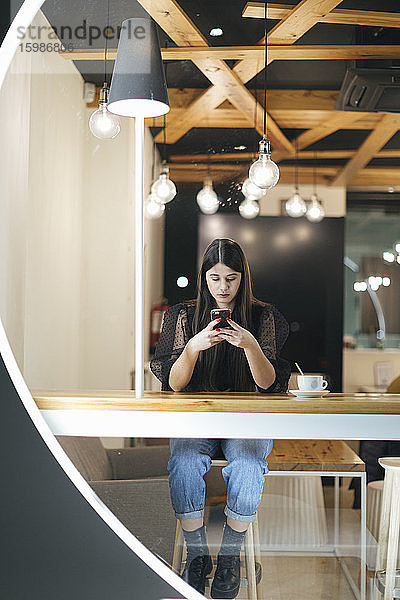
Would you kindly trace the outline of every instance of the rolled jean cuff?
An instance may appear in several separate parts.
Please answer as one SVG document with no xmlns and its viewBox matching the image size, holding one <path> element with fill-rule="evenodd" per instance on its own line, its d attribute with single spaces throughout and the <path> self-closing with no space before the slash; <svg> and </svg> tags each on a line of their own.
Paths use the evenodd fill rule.
<svg viewBox="0 0 400 600">
<path fill-rule="evenodd" d="M 239 521 L 247 523 L 252 523 L 255 519 L 255 514 L 251 515 L 238 515 L 240 514 L 234 512 L 227 506 L 226 505 L 224 512 L 226 516 Z"/>
<path fill-rule="evenodd" d="M 203 510 L 197 510 L 199 511 L 194 511 L 186 513 L 178 514 L 180 513 L 175 513 L 175 517 L 179 520 L 191 519 L 202 518 L 203 516 Z"/>
</svg>

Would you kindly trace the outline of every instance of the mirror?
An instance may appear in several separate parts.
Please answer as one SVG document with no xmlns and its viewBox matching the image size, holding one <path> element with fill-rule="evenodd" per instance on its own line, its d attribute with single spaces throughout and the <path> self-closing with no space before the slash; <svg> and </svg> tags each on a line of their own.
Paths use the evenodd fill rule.
<svg viewBox="0 0 400 600">
<path fill-rule="evenodd" d="M 106 21 L 104 2 L 87 5 L 83 16 L 81 3 L 46 1 L 16 53 L 2 89 L 3 140 L 7 151 L 1 164 L 4 186 L 1 204 L 0 314 L 17 361 L 30 389 L 131 390 L 133 385 L 134 343 L 133 307 L 135 300 L 133 258 L 135 223 L 133 215 L 133 124 L 125 118 L 116 138 L 100 141 L 88 128 L 104 78 L 102 27 Z M 182 62 L 167 36 L 161 33 L 161 45 L 165 51 L 172 109 L 167 119 L 166 149 L 163 142 L 162 119 L 148 122 L 145 139 L 145 195 L 160 171 L 162 159 L 169 158 L 170 176 L 179 190 L 159 220 L 145 220 L 145 324 L 146 390 L 160 390 L 148 364 L 155 346 L 165 304 L 172 305 L 195 297 L 197 273 L 205 247 L 214 238 L 235 238 L 243 248 L 250 262 L 255 295 L 278 306 L 289 322 L 290 336 L 283 355 L 292 363 L 301 356 L 304 369 L 325 375 L 333 391 L 342 387 L 340 357 L 342 342 L 341 312 L 343 272 L 342 258 L 346 194 L 344 183 L 338 184 L 331 166 L 341 167 L 354 154 L 333 155 L 337 147 L 321 148 L 341 162 L 326 164 L 327 157 L 309 148 L 300 178 L 302 194 L 309 199 L 316 185 L 324 199 L 327 218 L 318 223 L 286 217 L 284 207 L 298 175 L 292 155 L 281 161 L 281 183 L 259 201 L 259 217 L 245 220 L 236 208 L 245 200 L 240 188 L 260 138 L 260 119 L 251 120 L 223 97 L 213 110 L 201 112 L 194 122 L 184 123 L 189 104 L 199 100 L 210 81 L 189 59 Z M 294 484 L 274 476 L 262 500 L 259 515 L 260 556 L 248 561 L 248 587 L 263 575 L 263 594 L 276 588 L 279 575 L 282 596 L 294 593 L 285 572 L 306 574 L 302 584 L 306 595 L 311 577 L 314 597 L 323 597 L 326 577 L 333 578 L 340 598 L 350 597 L 354 586 L 336 572 L 336 562 L 321 557 L 335 537 L 334 500 L 319 476 Z M 170 502 L 166 467 L 169 440 L 70 440 L 60 441 L 95 491 L 138 538 L 179 573 L 183 569 L 184 553 L 175 552 L 175 518 Z M 330 117 L 345 68 L 344 58 L 329 69 L 317 65 L 300 76 L 291 60 L 282 80 L 282 60 L 274 60 L 269 72 L 271 119 L 277 120 L 288 143 Z M 219 552 L 226 492 L 219 464 L 214 478 L 208 480 L 207 524 L 210 548 L 215 556 Z M 195 200 L 206 176 L 211 177 L 221 205 L 215 214 L 202 214 Z M 190 19 L 205 33 L 217 9 L 209 4 L 185 6 Z M 360 524 L 352 507 L 352 491 L 343 485 L 340 494 L 346 498 L 341 518 L 353 536 Z M 262 19 L 248 20 L 234 40 L 251 45 L 262 36 Z M 382 217 L 382 236 L 366 258 L 377 260 L 378 247 L 397 242 L 393 223 Z M 115 28 L 131 11 L 131 4 L 123 1 L 111 5 L 110 22 Z M 347 547 L 348 569 L 356 582 L 360 556 L 357 541 Z M 305 546 L 319 552 L 311 562 L 291 554 L 284 563 L 271 552 L 303 552 Z M 249 92 L 261 102 L 263 83 L 254 76 L 248 82 Z M 361 336 L 376 325 L 363 305 Z M 69 53 L 69 36 L 76 51 L 91 49 L 92 54 L 78 60 Z M 331 143 L 347 142 L 349 137 L 362 146 L 360 128 Z M 84 461 L 93 456 L 99 471 L 85 474 Z M 352 260 L 358 240 L 349 229 L 347 242 Z M 398 290 L 393 286 L 389 310 L 394 311 Z M 110 37 L 109 52 L 115 55 L 116 37 Z M 110 55 L 106 68 L 106 79 L 110 77 L 113 59 Z M 325 30 L 317 28 L 313 40 L 316 45 Z M 284 530 L 287 519 L 290 510 L 294 525 Z M 234 54 L 226 60 L 229 68 L 239 58 Z M 397 336 L 397 321 L 387 333 Z M 368 262 L 365 273 L 375 269 L 375 263 Z M 59 53 L 59 42 L 64 41 L 66 52 Z M 53 36 L 51 26 L 56 28 L 61 38 Z M 350 36 L 343 31 L 342 44 Z M 154 153 L 153 137 L 159 143 Z"/>
</svg>

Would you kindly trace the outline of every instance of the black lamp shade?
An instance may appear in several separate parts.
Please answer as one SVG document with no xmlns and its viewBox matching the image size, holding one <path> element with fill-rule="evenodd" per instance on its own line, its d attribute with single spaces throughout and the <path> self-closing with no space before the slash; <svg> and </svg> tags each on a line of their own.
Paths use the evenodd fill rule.
<svg viewBox="0 0 400 600">
<path fill-rule="evenodd" d="M 156 26 L 152 18 L 129 18 L 123 21 L 109 95 L 108 111 L 121 116 L 136 117 L 156 117 L 167 113 L 170 109 L 166 83 Z"/>
</svg>

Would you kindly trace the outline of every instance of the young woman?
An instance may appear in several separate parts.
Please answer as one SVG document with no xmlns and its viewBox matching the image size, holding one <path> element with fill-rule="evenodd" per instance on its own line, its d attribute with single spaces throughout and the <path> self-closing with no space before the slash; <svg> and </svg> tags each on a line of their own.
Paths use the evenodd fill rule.
<svg viewBox="0 0 400 600">
<path fill-rule="evenodd" d="M 151 366 L 152 371 L 161 381 L 163 390 L 193 392 L 254 391 L 270 393 L 285 392 L 290 374 L 289 364 L 278 356 L 288 336 L 288 323 L 274 306 L 258 301 L 253 297 L 248 262 L 240 246 L 231 239 L 215 239 L 206 249 L 199 274 L 197 299 L 173 306 L 165 313 L 160 337 Z M 227 486 L 226 522 L 211 591 L 212 598 L 235 598 L 239 590 L 240 580 L 240 550 L 247 527 L 253 521 L 261 499 L 265 475 L 268 471 L 266 459 L 272 448 L 272 440 L 230 439 L 180 439 L 170 440 L 171 456 L 169 463 L 171 500 L 176 516 L 181 522 L 187 548 L 186 566 L 182 575 L 197 591 L 204 594 L 206 576 L 211 572 L 212 564 L 207 545 L 203 514 L 205 499 L 204 475 L 210 468 L 212 458 L 222 453 L 229 464 L 222 470 Z M 212 308 L 230 308 L 233 318 L 228 320 L 230 328 L 220 328 L 218 319 L 209 321 Z"/>
</svg>

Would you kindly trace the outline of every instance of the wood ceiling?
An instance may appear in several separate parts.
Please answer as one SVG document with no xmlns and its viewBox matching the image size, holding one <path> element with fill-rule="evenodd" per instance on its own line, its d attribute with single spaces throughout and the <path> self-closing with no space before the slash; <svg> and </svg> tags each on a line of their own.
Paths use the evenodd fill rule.
<svg viewBox="0 0 400 600">
<path fill-rule="evenodd" d="M 183 8 L 187 3 L 183 0 L 138 0 L 139 4 L 149 13 L 169 38 L 169 47 L 161 49 L 165 61 L 190 61 L 209 83 L 209 88 L 169 86 L 171 110 L 167 118 L 167 137 L 172 178 L 178 182 L 201 182 L 206 172 L 208 155 L 195 146 L 182 152 L 182 141 L 194 129 L 208 134 L 222 130 L 228 135 L 231 130 L 257 130 L 256 140 L 262 135 L 263 107 L 260 101 L 263 94 L 250 89 L 250 84 L 264 68 L 264 38 L 251 46 L 211 46 L 207 40 L 207 32 L 201 31 Z M 280 164 L 282 182 L 293 181 L 295 147 L 298 147 L 299 183 L 311 182 L 313 173 L 313 159 L 318 160 L 318 180 L 331 185 L 344 185 L 349 187 L 392 186 L 400 185 L 400 142 L 393 144 L 400 127 L 400 114 L 342 112 L 333 110 L 339 89 L 290 89 L 290 80 L 285 80 L 285 89 L 268 89 L 268 133 L 273 149 L 273 159 Z M 346 8 L 347 3 L 340 0 L 302 0 L 296 4 L 268 4 L 268 19 L 278 20 L 268 31 L 268 64 L 278 63 L 283 71 L 292 60 L 313 70 L 313 61 L 325 61 L 327 71 L 334 61 L 363 60 L 379 60 L 384 66 L 400 60 L 400 7 L 384 12 Z M 302 38 L 320 23 L 341 28 L 346 27 L 378 31 L 390 31 L 393 42 L 387 44 L 378 39 L 377 43 L 335 44 L 303 44 Z M 211 149 L 211 168 L 214 181 L 228 182 L 244 174 L 257 148 L 257 141 L 244 152 L 220 152 Z M 263 19 L 264 3 L 244 2 L 240 26 L 245 30 L 250 19 Z M 64 56 L 75 61 L 101 60 L 103 50 L 82 48 Z M 336 133 L 343 135 L 343 147 L 325 148 L 323 142 Z M 348 144 L 349 134 L 359 130 L 362 138 L 356 146 Z M 163 135 L 160 130 L 154 139 L 161 144 Z M 315 154 L 313 146 L 318 142 L 321 148 Z M 115 58 L 115 49 L 110 51 L 109 58 Z M 163 126 L 161 118 L 152 125 Z M 390 163 L 381 167 L 383 159 Z M 369 3 L 357 2 L 358 7 Z"/>
</svg>

